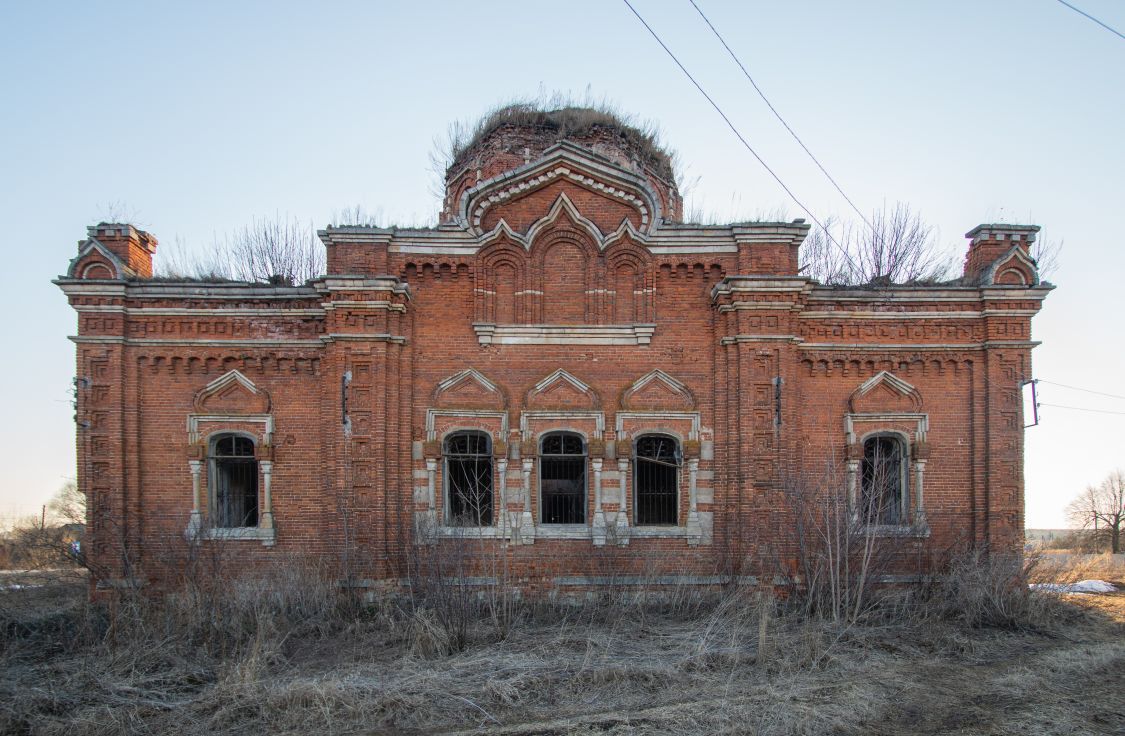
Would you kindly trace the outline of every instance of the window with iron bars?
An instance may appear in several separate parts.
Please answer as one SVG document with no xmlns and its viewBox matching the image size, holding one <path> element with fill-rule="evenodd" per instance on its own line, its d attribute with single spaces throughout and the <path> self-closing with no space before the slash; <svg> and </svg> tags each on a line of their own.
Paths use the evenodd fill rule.
<svg viewBox="0 0 1125 736">
<path fill-rule="evenodd" d="M 582 437 L 576 433 L 559 432 L 545 435 L 540 443 L 540 518 L 542 524 L 584 524 L 586 520 L 586 448 Z"/>
<path fill-rule="evenodd" d="M 908 508 L 906 443 L 898 435 L 876 435 L 865 440 L 861 474 L 860 521 L 865 524 L 878 525 L 897 525 L 906 523 Z"/>
<path fill-rule="evenodd" d="M 211 439 L 209 451 L 211 498 L 210 522 L 213 527 L 224 528 L 256 527 L 258 523 L 258 463 L 255 456 L 255 446 L 252 439 L 240 435 L 224 434 Z"/>
<path fill-rule="evenodd" d="M 636 440 L 634 463 L 634 516 L 636 525 L 678 525 L 678 492 L 680 469 L 682 465 L 682 456 L 679 443 L 675 438 L 663 435 L 643 435 Z"/>
<path fill-rule="evenodd" d="M 492 524 L 493 489 L 492 450 L 490 437 L 485 432 L 458 432 L 446 437 L 444 453 L 446 496 L 448 500 L 448 520 L 450 525 L 469 526 L 487 526 Z"/>
</svg>

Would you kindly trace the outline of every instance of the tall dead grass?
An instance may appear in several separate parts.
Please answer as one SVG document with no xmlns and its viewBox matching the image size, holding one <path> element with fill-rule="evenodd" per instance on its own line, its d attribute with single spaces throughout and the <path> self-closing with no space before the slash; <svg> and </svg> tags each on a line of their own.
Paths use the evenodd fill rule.
<svg viewBox="0 0 1125 736">
<path fill-rule="evenodd" d="M 940 680 L 963 701 L 973 696 L 966 682 L 987 692 L 986 679 L 994 677 L 1007 698 L 1054 698 L 1055 724 L 1037 732 L 1080 732 L 1077 709 L 1068 707 L 1057 685 L 1035 674 L 1040 669 L 1069 672 L 1084 664 L 1108 680 L 1125 660 L 1125 644 L 1089 645 L 1023 663 L 1032 673 L 1024 687 L 990 664 L 1041 649 L 1064 629 L 1071 636 L 1091 624 L 1056 596 L 1028 593 L 1008 567 L 980 564 L 969 571 L 951 565 L 941 586 L 889 596 L 878 605 L 882 613 L 849 626 L 809 612 L 797 600 L 779 600 L 768 591 L 736 584 L 710 590 L 674 584 L 624 585 L 594 594 L 520 599 L 506 629 L 496 626 L 485 593 L 474 592 L 461 647 L 438 646 L 444 635 L 432 607 L 408 594 L 363 604 L 318 564 L 290 561 L 254 574 L 213 578 L 189 576 L 183 589 L 157 598 L 126 591 L 110 604 L 85 602 L 82 589 L 9 591 L 0 600 L 3 631 L 0 656 L 0 732 L 47 734 L 154 733 L 334 733 L 480 731 L 520 733 L 645 732 L 864 733 L 895 723 L 898 733 L 948 725 L 912 708 L 928 707 L 956 719 L 967 706 L 918 696 Z M 14 592 L 41 595 L 44 610 L 37 619 L 6 604 Z M 1036 606 L 1066 607 L 1067 614 L 1043 619 Z M 982 723 L 992 716 L 983 703 L 977 715 Z"/>
</svg>

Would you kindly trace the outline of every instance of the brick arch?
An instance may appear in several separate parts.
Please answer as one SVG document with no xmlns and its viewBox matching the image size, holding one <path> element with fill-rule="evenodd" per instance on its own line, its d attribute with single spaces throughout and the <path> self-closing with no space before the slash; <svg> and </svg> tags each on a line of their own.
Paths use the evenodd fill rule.
<svg viewBox="0 0 1125 736">
<path fill-rule="evenodd" d="M 530 280 L 535 293 L 531 295 L 531 321 L 542 324 L 584 324 L 594 321 L 596 312 L 591 297 L 599 282 L 599 250 L 592 240 L 578 229 L 564 225 L 557 225 L 543 233 L 532 242 L 530 253 L 533 276 Z"/>
<path fill-rule="evenodd" d="M 505 237 L 500 237 L 479 251 L 477 256 L 476 281 L 476 322 L 503 324 L 522 323 L 527 321 L 527 288 L 528 257 L 524 248 Z"/>
</svg>

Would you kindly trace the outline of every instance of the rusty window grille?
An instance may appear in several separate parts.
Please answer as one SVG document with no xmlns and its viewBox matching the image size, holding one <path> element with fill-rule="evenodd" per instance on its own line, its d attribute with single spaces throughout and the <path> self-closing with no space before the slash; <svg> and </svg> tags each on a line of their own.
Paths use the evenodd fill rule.
<svg viewBox="0 0 1125 736">
<path fill-rule="evenodd" d="M 241 435 L 225 434 L 212 439 L 210 447 L 210 473 L 212 484 L 212 507 L 211 522 L 213 526 L 220 528 L 254 527 L 258 525 L 258 463 L 255 457 L 254 441 Z"/>
<path fill-rule="evenodd" d="M 540 449 L 540 508 L 541 524 L 584 524 L 586 520 L 586 448 L 582 437 L 574 433 L 559 432 L 543 436 Z"/>
<path fill-rule="evenodd" d="M 879 435 L 865 439 L 862 465 L 860 511 L 864 524 L 887 525 L 904 524 L 907 517 L 907 478 L 906 445 L 902 439 L 893 435 Z"/>
<path fill-rule="evenodd" d="M 486 526 L 492 524 L 493 489 L 492 450 L 490 437 L 484 432 L 458 432 L 447 437 L 444 452 L 446 488 L 450 524 L 464 526 Z"/>
<path fill-rule="evenodd" d="M 679 443 L 675 438 L 662 435 L 643 435 L 636 440 L 634 468 L 634 495 L 635 521 L 636 525 L 676 525 L 678 521 L 678 486 L 682 458 Z"/>
</svg>

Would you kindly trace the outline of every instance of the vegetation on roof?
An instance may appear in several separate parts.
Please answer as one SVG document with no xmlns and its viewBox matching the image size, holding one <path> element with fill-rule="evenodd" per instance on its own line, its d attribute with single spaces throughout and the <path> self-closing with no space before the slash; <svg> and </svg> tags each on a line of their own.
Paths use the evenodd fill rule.
<svg viewBox="0 0 1125 736">
<path fill-rule="evenodd" d="M 488 112 L 475 123 L 456 122 L 449 127 L 448 139 L 435 156 L 435 164 L 443 164 L 443 171 L 447 175 L 463 163 L 463 158 L 477 146 L 495 132 L 507 126 L 533 128 L 550 133 L 556 141 L 582 137 L 599 128 L 611 129 L 650 166 L 669 178 L 673 178 L 674 154 L 662 145 L 657 126 L 625 113 L 606 101 L 585 100 L 578 102 L 570 97 L 556 94 L 548 98 L 514 101 L 497 107 Z"/>
</svg>

